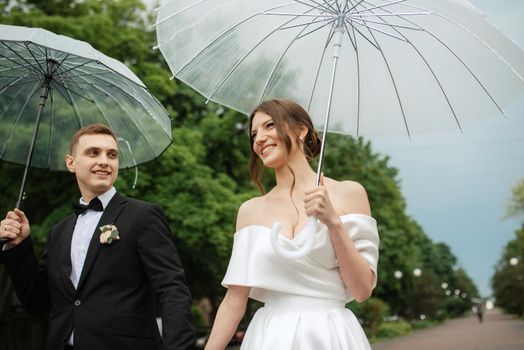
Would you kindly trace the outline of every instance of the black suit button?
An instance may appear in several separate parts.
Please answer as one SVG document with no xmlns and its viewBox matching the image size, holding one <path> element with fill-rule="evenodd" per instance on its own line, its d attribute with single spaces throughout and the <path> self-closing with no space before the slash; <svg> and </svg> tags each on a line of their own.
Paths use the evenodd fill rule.
<svg viewBox="0 0 524 350">
<path fill-rule="evenodd" d="M 79 300 L 75 300 L 74 303 L 75 306 L 80 306 L 81 305 L 81 301 Z"/>
</svg>

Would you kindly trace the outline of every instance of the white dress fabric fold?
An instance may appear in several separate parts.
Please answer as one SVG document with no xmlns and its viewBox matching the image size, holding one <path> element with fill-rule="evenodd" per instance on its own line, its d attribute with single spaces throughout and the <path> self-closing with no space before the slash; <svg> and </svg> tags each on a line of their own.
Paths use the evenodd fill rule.
<svg viewBox="0 0 524 350">
<path fill-rule="evenodd" d="M 226 274 L 222 282 L 223 286 L 236 285 L 251 287 L 250 297 L 265 304 L 257 311 L 246 332 L 241 348 L 243 350 L 349 350 L 371 349 L 367 339 L 358 321 L 352 312 L 345 308 L 345 304 L 354 299 L 351 294 L 345 287 L 341 278 L 334 250 L 326 226 L 318 223 L 314 247 L 308 256 L 298 259 L 288 259 L 278 256 L 271 247 L 270 238 L 271 228 L 258 225 L 247 226 L 235 233 L 232 254 Z M 374 274 L 374 285 L 376 285 L 379 241 L 376 220 L 370 216 L 358 214 L 350 214 L 339 217 L 362 257 L 366 260 Z M 302 245 L 306 237 L 305 228 L 292 239 L 280 236 L 280 243 L 285 246 L 295 248 Z"/>
</svg>

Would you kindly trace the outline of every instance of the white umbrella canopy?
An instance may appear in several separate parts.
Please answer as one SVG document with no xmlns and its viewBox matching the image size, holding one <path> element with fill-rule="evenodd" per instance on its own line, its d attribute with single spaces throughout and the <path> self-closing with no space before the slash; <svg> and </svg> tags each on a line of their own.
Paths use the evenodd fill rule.
<svg viewBox="0 0 524 350">
<path fill-rule="evenodd" d="M 503 107 L 524 92 L 524 52 L 486 20 L 482 14 L 466 0 L 168 0 L 158 10 L 156 25 L 158 45 L 174 76 L 213 101 L 248 114 L 262 101 L 274 98 L 290 98 L 307 109 L 316 128 L 323 130 L 322 145 L 317 172 L 317 185 L 320 179 L 327 131 L 356 135 L 389 134 L 403 134 L 409 136 L 418 133 L 455 128 L 461 130 L 464 125 L 488 116 L 505 115 Z M 307 254 L 313 246 L 316 220 L 309 218 L 306 243 L 295 251 L 284 250 L 279 243 L 279 223 L 274 225 L 271 236 L 272 246 L 279 255 L 291 258 L 299 258 Z"/>
<path fill-rule="evenodd" d="M 113 129 L 120 143 L 120 168 L 130 168 L 158 157 L 172 143 L 171 120 L 166 111 L 135 74 L 124 64 L 99 52 L 87 43 L 41 29 L 6 25 L 0 25 L 0 160 L 26 165 L 19 197 L 16 208 L 20 203 L 28 167 L 37 167 L 55 170 L 65 170 L 64 157 L 69 151 L 69 139 L 80 127 L 97 122 L 105 124 Z"/>
<path fill-rule="evenodd" d="M 332 98 L 329 131 L 355 135 L 386 134 L 413 134 L 437 130 L 459 128 L 475 120 L 496 114 L 503 115 L 503 107 L 524 91 L 524 52 L 487 21 L 480 11 L 464 0 L 368 0 L 364 1 L 280 0 L 179 0 L 166 2 L 159 8 L 156 24 L 159 48 L 166 59 L 174 76 L 200 92 L 209 99 L 247 114 L 260 102 L 272 98 L 290 98 L 307 108 L 318 129 L 324 129 L 324 117 L 330 93 L 333 49 L 333 32 L 340 18 L 343 32 Z"/>
</svg>

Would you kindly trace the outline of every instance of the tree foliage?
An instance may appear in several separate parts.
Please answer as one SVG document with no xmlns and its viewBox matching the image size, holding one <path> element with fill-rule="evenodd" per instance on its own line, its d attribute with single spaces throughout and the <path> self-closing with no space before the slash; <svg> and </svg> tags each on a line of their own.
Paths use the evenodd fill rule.
<svg viewBox="0 0 524 350">
<path fill-rule="evenodd" d="M 506 216 L 509 217 L 524 216 L 524 178 L 523 176 L 512 189 L 512 196 L 510 201 L 507 206 L 506 211 Z"/>
<path fill-rule="evenodd" d="M 519 315 L 520 317 L 524 316 L 524 227 L 524 223 L 515 233 L 516 238 L 508 242 L 504 249 L 502 257 L 496 267 L 491 283 L 497 305 L 502 308 L 507 312 Z"/>
</svg>

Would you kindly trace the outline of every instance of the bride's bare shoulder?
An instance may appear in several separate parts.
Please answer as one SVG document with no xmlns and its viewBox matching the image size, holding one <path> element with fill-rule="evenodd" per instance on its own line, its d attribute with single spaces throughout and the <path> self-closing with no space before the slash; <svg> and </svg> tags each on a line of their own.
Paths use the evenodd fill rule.
<svg viewBox="0 0 524 350">
<path fill-rule="evenodd" d="M 257 218 L 263 210 L 263 205 L 265 201 L 264 195 L 258 197 L 254 197 L 244 202 L 239 208 L 237 215 L 236 228 L 236 232 L 243 228 L 250 225 L 257 223 Z"/>
<path fill-rule="evenodd" d="M 359 183 L 355 181 L 339 181 L 333 180 L 325 184 L 328 188 L 332 187 L 330 193 L 334 193 L 337 198 L 337 202 L 339 202 L 342 208 L 342 212 L 346 214 L 360 214 L 371 215 L 371 212 L 367 193 L 364 187 Z"/>
</svg>

